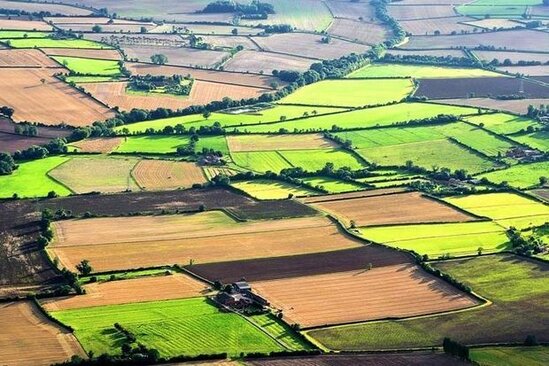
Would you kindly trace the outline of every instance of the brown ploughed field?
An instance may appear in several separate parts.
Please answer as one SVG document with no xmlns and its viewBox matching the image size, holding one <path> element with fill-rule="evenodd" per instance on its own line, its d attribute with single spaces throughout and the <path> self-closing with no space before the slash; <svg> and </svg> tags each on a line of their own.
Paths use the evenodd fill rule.
<svg viewBox="0 0 549 366">
<path fill-rule="evenodd" d="M 334 201 L 350 199 L 355 198 L 370 197 L 386 195 L 397 193 L 406 192 L 406 188 L 398 187 L 400 188 L 388 188 L 380 189 L 365 191 L 361 191 L 345 193 L 329 195 L 309 197 L 302 199 L 301 201 L 308 204 L 313 203 Z"/>
<path fill-rule="evenodd" d="M 282 309 L 287 322 L 300 324 L 304 328 L 381 319 L 390 317 L 401 318 L 461 309 L 473 306 L 478 303 L 475 299 L 460 292 L 448 284 L 427 274 L 414 264 L 405 264 L 371 269 L 367 271 L 365 263 L 364 269 L 352 271 L 258 282 L 252 283 L 253 289 L 269 300 L 272 306 Z"/>
<path fill-rule="evenodd" d="M 336 226 L 324 217 L 313 217 L 238 223 L 221 212 L 212 211 L 191 215 L 145 216 L 137 217 L 105 218 L 60 221 L 52 224 L 56 235 L 53 243 L 48 247 L 51 255 L 58 258 L 65 267 L 72 268 L 83 259 L 88 259 L 96 271 L 104 271 L 177 264 L 188 264 L 192 259 L 195 264 L 245 259 L 285 256 L 350 248 L 361 245 L 360 241 L 341 234 Z"/>
<path fill-rule="evenodd" d="M 0 345 L 0 364 L 5 365 L 31 365 L 41 366 L 64 361 L 75 355 L 85 356 L 84 352 L 76 339 L 69 331 L 62 329 L 46 318 L 31 301 L 27 301 L 0 303 Z"/>
<path fill-rule="evenodd" d="M 528 99 L 506 100 L 502 100 L 486 98 L 465 98 L 463 99 L 440 99 L 435 101 L 438 104 L 459 105 L 477 107 L 491 109 L 499 111 L 505 111 L 518 114 L 526 114 L 529 105 L 539 106 L 547 103 L 548 99 Z"/>
<path fill-rule="evenodd" d="M 70 147 L 76 147 L 80 152 L 91 153 L 110 153 L 120 145 L 123 139 L 119 137 L 114 138 L 92 138 L 83 140 L 70 144 Z"/>
<path fill-rule="evenodd" d="M 165 300 L 195 297 L 203 295 L 207 290 L 206 286 L 197 280 L 189 276 L 180 274 L 167 275 L 93 283 L 84 286 L 87 294 L 42 300 L 41 303 L 47 311 L 54 311 L 98 306 L 124 304 L 130 303 Z"/>
<path fill-rule="evenodd" d="M 183 187 L 189 188 L 196 183 L 203 183 L 207 182 L 206 178 L 201 168 L 194 163 L 173 161 L 157 160 L 141 160 L 133 169 L 132 174 L 139 186 L 143 189 L 151 190 L 172 189 Z"/>
<path fill-rule="evenodd" d="M 456 209 L 416 192 L 408 192 L 389 195 L 359 198 L 352 198 L 347 200 L 325 201 L 314 204 L 314 206 L 335 216 L 342 219 L 348 224 L 351 220 L 355 222 L 356 226 L 366 226 L 395 224 L 418 223 L 464 222 L 475 220 L 472 216 L 466 214 Z"/>
</svg>

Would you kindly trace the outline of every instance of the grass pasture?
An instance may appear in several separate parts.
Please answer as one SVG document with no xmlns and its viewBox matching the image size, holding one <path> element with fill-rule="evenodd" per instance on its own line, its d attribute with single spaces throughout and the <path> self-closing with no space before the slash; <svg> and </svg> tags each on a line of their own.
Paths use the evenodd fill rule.
<svg viewBox="0 0 549 366">
<path fill-rule="evenodd" d="M 82 58 L 76 57 L 54 56 L 53 59 L 54 59 L 74 73 L 85 75 L 104 76 L 115 77 L 121 75 L 120 67 L 117 60 L 106 60 Z M 81 80 L 79 81 L 83 82 L 85 81 Z"/>
<path fill-rule="evenodd" d="M 279 351 L 283 349 L 279 344 L 238 315 L 231 313 L 223 313 L 204 298 L 187 299 L 105 306 L 88 309 L 77 309 L 51 312 L 53 316 L 60 321 L 73 327 L 76 336 L 86 351 L 92 351 L 96 354 L 119 354 L 122 335 L 112 325 L 117 322 L 136 336 L 138 342 L 158 350 L 161 356 L 170 357 L 181 355 L 195 355 L 209 353 L 213 350 L 217 352 L 226 352 L 232 355 L 237 355 L 241 352 L 262 352 Z"/>
<path fill-rule="evenodd" d="M 401 100 L 410 94 L 413 90 L 413 83 L 408 79 L 365 80 L 347 80 L 339 79 L 337 80 L 327 80 L 305 86 L 286 97 L 281 100 L 280 103 L 306 105 L 313 105 L 339 107 L 357 107 L 369 105 L 376 105 Z"/>
<path fill-rule="evenodd" d="M 499 134 L 512 134 L 525 130 L 529 127 L 540 127 L 539 123 L 529 118 L 503 113 L 497 113 L 493 114 L 485 114 L 476 116 L 466 117 L 465 120 L 478 125 L 482 124 L 484 128 Z"/>
<path fill-rule="evenodd" d="M 481 69 L 469 68 L 462 68 L 444 67 L 427 65 L 395 64 L 391 63 L 387 64 L 379 63 L 381 64 L 371 64 L 353 72 L 346 77 L 351 78 L 386 78 L 401 77 L 424 78 L 441 78 L 497 76 L 499 74 Z"/>
<path fill-rule="evenodd" d="M 471 349 L 471 359 L 476 362 L 481 366 L 498 366 L 504 364 L 510 366 L 541 366 L 549 364 L 549 347 L 545 346 L 538 346 L 536 347 L 489 347 L 475 348 Z"/>
<path fill-rule="evenodd" d="M 349 167 L 354 170 L 358 170 L 366 166 L 364 163 L 352 154 L 346 151 L 337 149 L 324 149 L 320 150 L 301 150 L 283 151 L 277 152 L 294 167 L 302 167 L 304 170 L 312 172 L 322 169 L 329 162 L 334 164 L 334 168 Z"/>
<path fill-rule="evenodd" d="M 532 148 L 537 149 L 544 152 L 549 152 L 549 132 L 545 131 L 540 131 L 529 134 L 514 136 L 511 138 Z"/>
<path fill-rule="evenodd" d="M 500 226 L 492 222 L 471 222 L 467 223 L 435 224 L 387 226 L 360 229 L 360 235 L 366 239 L 398 248 L 414 251 L 422 255 L 426 254 L 432 259 L 447 254 L 453 256 L 470 255 L 477 254 L 478 248 L 482 248 L 483 253 L 497 252 L 507 248 L 508 239 L 504 229 Z"/>
<path fill-rule="evenodd" d="M 56 156 L 22 163 L 19 164 L 19 168 L 10 175 L 0 176 L 0 197 L 5 198 L 12 197 L 15 193 L 20 197 L 44 197 L 51 191 L 55 191 L 58 195 L 65 196 L 72 192 L 65 186 L 60 184 L 56 181 L 48 176 L 48 172 L 69 160 L 67 157 Z"/>
<path fill-rule="evenodd" d="M 41 38 L 28 38 L 24 39 L 9 39 L 11 47 L 16 48 L 74 48 L 97 49 L 113 49 L 110 46 L 93 41 L 81 39 L 63 39 Z M 8 40 L 3 40 L 4 43 Z"/>
<path fill-rule="evenodd" d="M 324 137 L 320 134 L 284 135 L 257 135 L 231 135 L 227 136 L 227 140 L 229 147 L 232 152 L 242 152 L 265 151 L 300 150 L 332 148 L 337 145 Z"/>
<path fill-rule="evenodd" d="M 132 175 L 139 187 L 146 190 L 157 190 L 166 189 L 189 188 L 196 184 L 202 184 L 207 182 L 206 178 L 201 168 L 194 163 L 186 162 L 163 160 L 147 160 L 140 160 L 132 171 Z"/>
<path fill-rule="evenodd" d="M 185 147 L 190 143 L 190 139 L 188 136 L 166 135 L 143 135 L 141 136 L 131 136 L 125 137 L 123 142 L 116 150 L 117 152 L 124 153 L 139 153 L 162 154 L 172 154 L 176 153 L 178 147 Z M 202 137 L 196 142 L 195 151 L 200 151 L 204 148 L 213 149 L 216 151 L 221 151 L 224 155 L 228 154 L 228 147 L 224 136 L 208 136 L 206 137 Z"/>
<path fill-rule="evenodd" d="M 298 196 L 309 196 L 319 194 L 319 193 L 310 189 L 293 185 L 285 182 L 265 180 L 251 180 L 253 181 L 232 182 L 232 186 L 245 192 L 254 198 L 262 200 L 271 199 L 287 199 L 289 195 Z"/>
<path fill-rule="evenodd" d="M 325 177 L 307 177 L 302 179 L 303 181 L 315 187 L 319 187 L 331 193 L 339 193 L 355 191 L 361 190 L 365 188 L 362 185 L 351 182 Z"/>
<path fill-rule="evenodd" d="M 262 151 L 258 152 L 234 152 L 230 154 L 235 164 L 242 168 L 253 171 L 263 173 L 269 171 L 279 173 L 282 169 L 291 168 L 292 166 L 288 161 L 283 158 L 279 152 L 275 151 Z"/>
<path fill-rule="evenodd" d="M 495 171 L 480 175 L 479 178 L 486 178 L 491 182 L 498 184 L 504 182 L 508 182 L 510 186 L 518 188 L 528 188 L 540 185 L 540 178 L 543 177 L 549 178 L 549 162 L 539 162 L 537 163 L 521 164 L 513 166 L 509 168 Z"/>
<path fill-rule="evenodd" d="M 372 350 L 438 346 L 442 344 L 442 340 L 450 334 L 453 339 L 464 344 L 512 342 L 523 343 L 528 334 L 537 334 L 538 341 L 545 342 L 549 340 L 545 325 L 548 320 L 549 314 L 544 309 L 549 306 L 548 283 L 546 276 L 547 264 L 506 254 L 476 257 L 435 263 L 437 268 L 472 287 L 475 292 L 489 299 L 494 304 L 464 312 L 398 321 L 385 321 L 322 329 L 309 332 L 311 336 L 330 349 L 341 350 Z M 531 309 L 527 312 L 521 311 L 525 308 Z"/>
<path fill-rule="evenodd" d="M 249 318 L 258 325 L 271 336 L 283 344 L 287 349 L 295 350 L 312 349 L 312 346 L 308 342 L 304 341 L 301 337 L 296 335 L 295 331 L 285 323 L 272 314 L 266 314 L 254 315 Z"/>
<path fill-rule="evenodd" d="M 34 39 L 39 38 L 45 38 L 52 34 L 49 32 L 34 31 L 20 30 L 0 30 L 0 40 L 15 39 L 25 39 L 30 38 Z"/>
</svg>

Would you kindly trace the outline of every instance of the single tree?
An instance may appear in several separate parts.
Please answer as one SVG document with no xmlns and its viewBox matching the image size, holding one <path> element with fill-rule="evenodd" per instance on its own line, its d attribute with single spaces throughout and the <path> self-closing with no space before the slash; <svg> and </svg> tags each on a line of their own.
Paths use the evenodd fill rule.
<svg viewBox="0 0 549 366">
<path fill-rule="evenodd" d="M 85 259 L 80 262 L 80 263 L 76 265 L 76 268 L 81 275 L 85 276 L 90 274 L 93 270 L 93 269 L 88 260 Z"/>
</svg>

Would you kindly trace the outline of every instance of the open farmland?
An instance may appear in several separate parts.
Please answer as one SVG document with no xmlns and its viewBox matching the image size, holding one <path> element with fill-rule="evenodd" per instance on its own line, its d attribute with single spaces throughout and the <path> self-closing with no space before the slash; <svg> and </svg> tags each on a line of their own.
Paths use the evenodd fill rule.
<svg viewBox="0 0 549 366">
<path fill-rule="evenodd" d="M 253 152 L 235 152 L 231 153 L 231 157 L 235 164 L 240 167 L 249 170 L 263 173 L 269 171 L 277 173 L 284 169 L 291 168 L 292 166 L 287 160 L 283 158 L 279 152 L 275 151 L 255 151 Z"/>
<path fill-rule="evenodd" d="M 140 160 L 131 173 L 139 187 L 146 190 L 173 189 L 184 187 L 188 188 L 195 184 L 202 184 L 207 182 L 202 169 L 193 163 L 185 162 L 158 160 Z"/>
<path fill-rule="evenodd" d="M 138 190 L 139 188 L 131 176 L 131 172 L 137 162 L 137 159 L 131 158 L 109 158 L 103 157 L 95 158 L 74 158 L 65 162 L 49 172 L 49 176 L 53 178 L 76 193 L 101 192 L 120 192 L 128 190 Z"/>
<path fill-rule="evenodd" d="M 332 148 L 336 145 L 331 141 L 323 138 L 322 134 L 308 134 L 306 135 L 239 135 L 227 136 L 227 141 L 230 151 L 235 152 L 255 151 L 290 150 L 298 150 L 317 149 Z"/>
<path fill-rule="evenodd" d="M 52 31 L 52 26 L 41 20 L 31 20 L 27 18 L 23 18 L 19 19 L 16 17 L 12 18 L 4 18 L 0 19 L 0 30 L 22 30 L 45 31 Z"/>
<path fill-rule="evenodd" d="M 117 60 L 104 60 L 75 57 L 55 56 L 52 58 L 76 74 L 107 76 L 119 76 L 121 73 L 120 67 Z"/>
<path fill-rule="evenodd" d="M 360 235 L 366 239 L 398 248 L 414 251 L 422 255 L 427 254 L 431 259 L 448 254 L 453 256 L 477 254 L 480 247 L 483 254 L 507 249 L 508 238 L 503 228 L 492 222 L 473 222 L 471 223 L 431 224 L 387 226 L 360 229 Z"/>
<path fill-rule="evenodd" d="M 400 64 L 385 63 L 368 64 L 360 69 L 347 76 L 350 78 L 385 78 L 402 77 L 425 78 L 453 78 L 499 76 L 496 73 L 481 69 L 469 68 L 445 67 L 426 65 Z"/>
<path fill-rule="evenodd" d="M 465 99 L 447 99 L 437 100 L 436 103 L 456 106 L 456 105 L 491 109 L 496 111 L 520 114 L 526 114 L 529 105 L 538 106 L 547 103 L 547 99 L 528 99 L 506 100 L 500 100 L 488 98 L 469 98 Z"/>
<path fill-rule="evenodd" d="M 529 188 L 540 184 L 540 178 L 545 177 L 547 178 L 549 174 L 549 162 L 540 162 L 538 163 L 522 164 L 513 166 L 507 169 L 499 170 L 481 175 L 480 178 L 486 178 L 493 183 L 500 184 L 503 182 L 507 182 L 511 186 L 518 188 Z"/>
<path fill-rule="evenodd" d="M 549 340 L 546 324 L 548 315 L 544 310 L 548 304 L 546 273 L 548 265 L 543 262 L 525 259 L 511 255 L 495 255 L 440 262 L 436 263 L 436 268 L 448 273 L 472 287 L 475 292 L 489 299 L 494 304 L 464 312 L 405 320 L 394 320 L 331 328 L 308 332 L 311 336 L 330 349 L 347 350 L 395 349 L 441 345 L 444 337 L 452 333 L 452 339 L 464 344 L 510 342 L 523 343 L 528 334 L 536 334 L 539 341 Z M 525 308 L 532 309 L 527 312 L 521 311 Z M 517 316 L 518 311 L 522 316 Z"/>
<path fill-rule="evenodd" d="M 364 188 L 363 186 L 352 182 L 330 178 L 324 177 L 307 177 L 302 180 L 314 187 L 319 187 L 325 190 L 330 193 L 338 193 L 354 191 L 360 190 Z"/>
<path fill-rule="evenodd" d="M 425 223 L 430 222 L 434 223 L 447 222 L 462 222 L 474 220 L 474 217 L 460 211 L 455 208 L 444 204 L 434 199 L 416 192 L 412 192 L 368 197 L 361 197 L 345 199 L 338 199 L 336 195 L 333 201 L 325 201 L 312 204 L 314 206 L 335 216 L 341 219 L 348 225 L 353 220 L 356 226 L 369 226 L 395 224 L 410 223 Z"/>
<path fill-rule="evenodd" d="M 72 143 L 69 146 L 69 150 L 73 149 L 79 152 L 88 153 L 107 153 L 111 152 L 117 148 L 122 142 L 122 138 L 91 138 Z"/>
<path fill-rule="evenodd" d="M 261 52 L 249 50 L 245 50 L 238 53 L 226 63 L 224 65 L 224 70 L 238 72 L 245 72 L 271 74 L 273 70 L 283 70 L 306 71 L 315 60 L 289 55 L 266 52 Z"/>
<path fill-rule="evenodd" d="M 549 207 L 539 202 L 514 193 L 488 193 L 490 194 L 472 195 L 461 197 L 452 197 L 444 199 L 449 203 L 480 216 L 488 217 L 494 220 L 503 227 L 509 227 L 513 226 L 519 229 L 542 225 L 549 220 Z"/>
<path fill-rule="evenodd" d="M 242 352 L 262 352 L 279 351 L 283 349 L 279 344 L 237 314 L 222 312 L 205 298 L 160 301 L 96 307 L 92 311 L 86 308 L 51 312 L 54 317 L 75 329 L 75 335 L 86 351 L 92 351 L 96 354 L 120 354 L 120 348 L 117 341 L 121 334 L 112 326 L 117 322 L 136 336 L 137 341 L 149 347 L 159 350 L 161 356 L 171 357 L 183 354 L 188 355 L 204 354 L 212 349 L 236 355 Z M 174 342 L 166 342 L 166 338 L 174 339 Z"/>
<path fill-rule="evenodd" d="M 59 4 L 38 3 L 30 2 L 25 2 L 6 0 L 0 0 L 0 8 L 7 9 L 21 10 L 29 12 L 36 12 L 45 11 L 54 14 L 64 15 L 68 16 L 72 15 L 77 16 L 86 16 L 92 13 L 90 10 L 77 7 Z"/>
<path fill-rule="evenodd" d="M 175 273 L 177 274 L 161 275 L 123 280 L 119 280 L 91 283 L 84 286 L 86 293 L 80 296 L 72 296 L 42 300 L 41 304 L 48 312 L 63 310 L 95 307 L 100 306 L 166 300 L 198 297 L 207 292 L 206 286 L 201 282 L 189 276 Z"/>
<path fill-rule="evenodd" d="M 0 67 L 34 67 L 55 68 L 59 68 L 58 72 L 62 70 L 60 65 L 46 56 L 41 51 L 37 50 L 8 49 L 6 50 L 0 50 Z"/>
<path fill-rule="evenodd" d="M 405 31 L 413 35 L 422 36 L 436 34 L 437 31 L 440 34 L 451 34 L 474 31 L 477 28 L 465 23 L 473 19 L 466 17 L 447 17 L 443 18 L 417 19 L 400 21 L 400 24 Z"/>
<path fill-rule="evenodd" d="M 203 50 L 183 47 L 159 47 L 138 45 L 136 46 L 124 46 L 123 48 L 129 59 L 141 62 L 151 62 L 151 56 L 155 54 L 164 54 L 168 59 L 167 65 L 182 66 L 191 66 L 196 67 L 211 68 L 215 65 L 221 63 L 224 58 L 229 56 L 228 52 L 222 51 Z"/>
<path fill-rule="evenodd" d="M 9 68 L 0 68 L 0 79 L 5 80 L 0 86 L 0 104 L 12 107 L 15 111 L 13 118 L 17 122 L 26 121 L 39 122 L 47 124 L 59 124 L 63 122 L 69 125 L 78 126 L 88 125 L 95 121 L 107 119 L 115 115 L 106 107 L 52 76 L 53 73 L 60 70 L 51 69 L 45 70 L 25 68 L 21 69 Z M 60 99 L 64 103 L 58 103 Z"/>
<path fill-rule="evenodd" d="M 46 55 L 51 56 L 58 56 L 75 57 L 88 59 L 111 60 L 121 60 L 122 56 L 118 50 L 110 49 L 87 49 L 79 48 L 81 49 L 61 48 L 46 48 L 42 50 Z"/>
<path fill-rule="evenodd" d="M 405 20 L 421 19 L 440 18 L 446 18 L 456 16 L 452 6 L 441 4 L 443 5 L 432 5 L 434 4 L 426 5 L 402 6 L 396 4 L 388 7 L 388 12 L 395 18 L 400 21 Z"/>
<path fill-rule="evenodd" d="M 406 56 L 416 55 L 423 56 L 448 57 L 456 57 L 461 58 L 465 56 L 464 51 L 457 49 L 431 49 L 413 50 L 393 49 L 389 49 L 386 54 L 388 55 L 401 57 Z"/>
<path fill-rule="evenodd" d="M 523 79 L 498 77 L 496 78 L 465 78 L 443 79 L 420 79 L 418 88 L 414 94 L 416 96 L 424 96 L 430 99 L 445 99 L 456 98 L 479 97 L 494 97 L 502 95 L 516 95 L 520 94 L 527 98 L 549 98 L 549 87 L 532 82 L 521 80 Z"/>
<path fill-rule="evenodd" d="M 358 20 L 344 19 L 335 19 L 327 30 L 328 34 L 356 42 L 373 45 L 384 42 L 389 37 L 390 31 L 382 24 L 366 22 Z"/>
<path fill-rule="evenodd" d="M 388 79 L 386 80 L 327 80 L 312 84 L 299 89 L 295 92 L 282 99 L 280 103 L 307 105 L 317 105 L 334 106 L 355 107 L 384 104 L 396 101 L 400 101 L 410 94 L 413 90 L 413 84 L 410 80 L 404 79 Z"/>
<path fill-rule="evenodd" d="M 115 150 L 120 153 L 140 153 L 163 154 L 175 154 L 178 147 L 186 147 L 190 142 L 189 136 L 183 135 L 143 135 L 139 136 L 129 136 L 124 138 L 124 142 Z M 204 148 L 212 149 L 215 151 L 219 151 L 226 155 L 229 153 L 225 136 L 204 136 L 195 142 L 195 150 L 200 151 Z"/>
<path fill-rule="evenodd" d="M 350 271 L 302 277 L 297 277 L 275 280 L 254 282 L 253 286 L 256 291 L 270 300 L 272 306 L 283 310 L 285 319 L 291 323 L 297 323 L 304 327 L 312 327 L 333 324 L 337 324 L 394 317 L 398 318 L 465 308 L 479 304 L 475 299 L 457 291 L 453 287 L 422 272 L 417 266 L 409 264 Z M 316 301 L 320 296 L 324 301 Z"/>
<path fill-rule="evenodd" d="M 496 366 L 501 364 L 505 364 L 509 366 L 521 366 L 525 365 L 534 366 L 540 366 L 549 363 L 549 354 L 547 346 L 527 347 L 487 347 L 472 349 L 471 352 L 471 359 L 483 366 Z"/>
<path fill-rule="evenodd" d="M 545 84 L 547 80 L 546 76 L 549 72 L 549 65 L 536 65 L 534 66 L 508 66 L 498 67 L 498 71 L 505 72 L 503 73 L 514 75 L 525 75 L 534 77 L 542 81 L 545 79 Z"/>
<path fill-rule="evenodd" d="M 512 136 L 512 138 L 517 141 L 532 148 L 547 152 L 549 149 L 549 134 L 546 130 L 523 135 Z"/>
<path fill-rule="evenodd" d="M 79 49 L 77 48 L 90 49 L 110 49 L 111 47 L 94 41 L 79 39 L 64 39 L 42 38 L 23 38 L 19 39 L 9 39 L 10 46 L 14 48 L 30 49 L 31 48 L 72 48 Z M 1 40 L 4 42 L 8 40 Z"/>
<path fill-rule="evenodd" d="M 529 127 L 536 128 L 540 127 L 539 122 L 529 118 L 508 114 L 502 113 L 497 113 L 493 114 L 487 114 L 468 117 L 464 118 L 469 122 L 479 125 L 482 124 L 487 129 L 499 134 L 511 134 L 527 130 Z"/>
<path fill-rule="evenodd" d="M 45 366 L 57 362 L 62 362 L 74 355 L 84 356 L 84 352 L 78 342 L 69 331 L 60 327 L 46 318 L 38 308 L 30 301 L 0 303 L 0 326 L 2 330 L 0 341 L 3 345 L 0 349 L 0 358 L 3 364 L 10 365 L 30 365 Z"/>
<path fill-rule="evenodd" d="M 18 150 L 24 150 L 34 145 L 40 145 L 45 144 L 52 139 L 59 137 L 63 138 L 69 136 L 71 132 L 70 130 L 63 128 L 57 128 L 41 126 L 37 126 L 37 136 L 31 136 L 19 135 L 15 133 L 16 124 L 15 124 L 9 119 L 0 117 L 0 145 L 2 146 L 2 150 L 13 153 Z"/>
<path fill-rule="evenodd" d="M 294 185 L 288 183 L 276 181 L 262 180 L 253 180 L 251 181 L 233 182 L 231 185 L 257 199 L 286 199 L 290 196 L 308 196 L 317 194 L 319 193 L 305 187 L 294 186 Z"/>
<path fill-rule="evenodd" d="M 72 268 L 84 258 L 89 260 L 97 271 L 120 270 L 139 267 L 179 264 L 215 262 L 251 258 L 271 257 L 341 249 L 359 246 L 359 241 L 340 234 L 338 228 L 327 219 L 319 217 L 292 219 L 259 222 L 237 223 L 222 212 L 209 212 L 194 215 L 97 219 L 55 222 L 55 231 L 57 235 L 55 242 L 48 250 L 68 268 Z M 89 238 L 90 225 L 93 225 L 94 237 Z M 111 232 L 116 227 L 118 235 L 113 239 Z M 233 251 L 234 246 L 240 247 L 241 251 Z M 174 232 L 176 226 L 179 230 Z"/>
<path fill-rule="evenodd" d="M 362 161 L 353 154 L 341 149 L 323 149 L 321 150 L 290 150 L 278 152 L 280 155 L 294 167 L 302 167 L 305 171 L 314 172 L 323 169 L 327 163 L 332 163 L 335 170 L 343 167 L 348 167 L 354 170 L 358 170 L 364 168 L 365 166 L 364 162 Z"/>
<path fill-rule="evenodd" d="M 545 53 L 521 52 L 494 51 L 485 51 L 477 50 L 473 53 L 483 61 L 490 62 L 495 59 L 502 63 L 506 60 L 510 60 L 514 64 L 524 61 L 528 62 L 533 61 L 538 61 L 542 63 L 546 63 L 549 62 L 549 54 Z"/>
</svg>

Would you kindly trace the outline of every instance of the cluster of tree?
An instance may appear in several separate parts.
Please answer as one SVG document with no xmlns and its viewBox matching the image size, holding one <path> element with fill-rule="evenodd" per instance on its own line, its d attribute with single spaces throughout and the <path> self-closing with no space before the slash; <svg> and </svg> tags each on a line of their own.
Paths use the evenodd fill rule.
<svg viewBox="0 0 549 366">
<path fill-rule="evenodd" d="M 64 39 L 74 39 L 83 38 L 83 34 L 78 34 L 74 32 L 71 30 L 66 30 L 58 28 L 53 32 L 47 36 L 50 38 L 59 40 Z"/>
<path fill-rule="evenodd" d="M 73 356 L 69 361 L 53 364 L 53 366 L 142 366 L 168 363 L 175 363 L 195 361 L 218 360 L 224 360 L 228 357 L 227 353 L 213 354 L 203 354 L 195 356 L 178 356 L 167 359 L 158 356 L 156 350 L 142 347 L 138 347 L 128 355 L 113 355 L 103 354 L 96 357 L 92 354 L 89 354 L 90 357 L 85 359 L 77 355 Z"/>
<path fill-rule="evenodd" d="M 191 33 L 188 39 L 190 48 L 201 49 L 209 49 L 213 48 L 211 44 L 206 43 L 203 38 Z"/>
<path fill-rule="evenodd" d="M 533 105 L 529 105 L 527 111 L 527 116 L 531 118 L 537 118 L 544 117 L 549 115 L 549 105 L 543 105 L 543 104 L 538 107 L 537 107 Z"/>
<path fill-rule="evenodd" d="M 466 57 L 439 56 L 421 55 L 404 55 L 386 54 L 379 60 L 386 63 L 405 63 L 416 64 L 443 65 L 450 66 L 473 67 L 479 67 L 479 62 L 473 59 Z"/>
<path fill-rule="evenodd" d="M 493 60 L 488 63 L 488 66 L 495 66 L 493 67 L 502 66 L 515 66 L 513 65 L 522 66 L 533 66 L 542 65 L 542 62 L 538 61 L 530 61 L 520 60 L 515 63 L 513 63 L 511 59 L 507 58 L 502 62 L 501 63 L 498 59 L 494 58 Z M 548 64 L 549 62 L 545 63 Z"/>
<path fill-rule="evenodd" d="M 383 43 L 386 48 L 390 48 L 404 41 L 406 33 L 397 20 L 392 17 L 389 13 L 387 9 L 387 5 L 390 4 L 391 0 L 373 0 L 369 3 L 374 6 L 375 10 L 376 17 L 382 22 L 386 24 L 392 31 L 392 37 Z"/>
<path fill-rule="evenodd" d="M 128 87 L 133 90 L 148 92 L 162 88 L 164 93 L 176 95 L 189 95 L 192 88 L 193 79 L 189 78 L 184 78 L 178 75 L 168 76 L 160 76 L 146 75 L 144 76 L 131 76 L 129 80 Z M 183 83 L 184 80 L 188 82 Z"/>
<path fill-rule="evenodd" d="M 42 146 L 38 146 L 34 145 L 27 149 L 22 151 L 17 151 L 13 154 L 14 160 L 31 160 L 40 159 L 45 157 L 51 154 L 61 154 L 66 153 L 68 149 L 66 145 L 66 140 L 62 138 L 55 138 L 46 144 Z"/>
<path fill-rule="evenodd" d="M 21 10 L 14 9 L 10 8 L 0 8 L 0 14 L 3 14 L 9 16 L 28 16 L 42 18 L 47 17 L 62 16 L 66 16 L 66 14 L 60 13 L 52 13 L 48 11 L 32 12 Z"/>
<path fill-rule="evenodd" d="M 280 33 L 289 33 L 294 31 L 294 27 L 288 24 L 275 24 L 273 25 L 262 25 L 262 29 L 263 28 L 265 33 L 269 34 Z"/>
<path fill-rule="evenodd" d="M 14 160 L 10 154 L 4 152 L 0 152 L 0 175 L 7 175 L 12 174 L 12 173 L 17 167 Z"/>
<path fill-rule="evenodd" d="M 14 125 L 14 133 L 19 135 L 28 136 L 36 136 L 38 135 L 38 131 L 37 127 L 28 123 L 19 123 Z"/>
<path fill-rule="evenodd" d="M 204 13 L 237 13 L 244 18 L 259 16 L 263 19 L 267 18 L 268 14 L 274 14 L 275 10 L 273 5 L 269 3 L 261 2 L 258 0 L 254 0 L 249 4 L 244 4 L 231 0 L 218 0 L 207 5 L 202 11 Z"/>
<path fill-rule="evenodd" d="M 510 241 L 513 251 L 518 254 L 529 256 L 546 252 L 547 250 L 547 244 L 544 243 L 542 238 L 535 234 L 532 235 L 526 238 L 523 237 L 518 229 L 512 227 L 507 230 L 507 235 Z M 549 223 L 544 226 L 549 228 Z"/>
<path fill-rule="evenodd" d="M 14 113 L 14 109 L 10 107 L 6 106 L 2 106 L 1 108 L 0 106 L 0 114 L 6 117 L 10 118 L 12 117 Z"/>
<path fill-rule="evenodd" d="M 446 337 L 443 341 L 443 349 L 445 353 L 454 356 L 458 357 L 465 361 L 470 361 L 469 351 L 468 347 L 450 339 Z"/>
<path fill-rule="evenodd" d="M 496 95 L 494 98 L 494 99 L 499 100 L 516 100 L 525 99 L 525 95 L 517 94 L 506 94 L 504 95 Z"/>
<path fill-rule="evenodd" d="M 433 267 L 424 261 L 424 260 L 428 259 L 428 256 L 418 257 L 417 253 L 413 253 L 416 257 L 417 261 L 422 267 L 424 269 L 428 272 L 440 278 L 461 290 L 467 293 L 471 293 L 472 289 L 468 286 L 452 276 L 452 275 L 442 272 L 438 269 L 433 268 Z"/>
<path fill-rule="evenodd" d="M 150 58 L 151 62 L 158 65 L 163 65 L 167 63 L 168 61 L 168 57 L 163 54 L 152 54 Z"/>
</svg>

